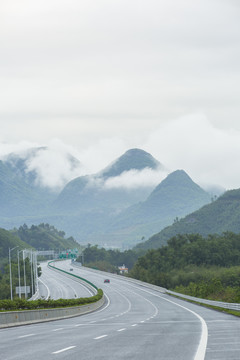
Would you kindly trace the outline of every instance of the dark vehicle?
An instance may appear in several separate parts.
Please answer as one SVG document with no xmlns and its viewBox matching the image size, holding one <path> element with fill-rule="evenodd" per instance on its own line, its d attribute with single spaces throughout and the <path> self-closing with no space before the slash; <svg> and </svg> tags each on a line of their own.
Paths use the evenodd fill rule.
<svg viewBox="0 0 240 360">
<path fill-rule="evenodd" d="M 109 279 L 105 279 L 104 282 L 105 283 L 110 283 L 110 280 Z"/>
</svg>

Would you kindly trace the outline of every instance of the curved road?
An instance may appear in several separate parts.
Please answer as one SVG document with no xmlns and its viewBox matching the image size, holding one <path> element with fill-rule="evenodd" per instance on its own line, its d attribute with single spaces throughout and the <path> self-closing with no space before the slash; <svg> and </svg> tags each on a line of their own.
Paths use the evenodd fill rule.
<svg viewBox="0 0 240 360">
<path fill-rule="evenodd" d="M 104 290 L 108 300 L 105 306 L 100 310 L 90 314 L 73 318 L 46 323 L 18 327 L 0 330 L 0 346 L 1 360 L 24 359 L 38 360 L 43 359 L 64 359 L 68 357 L 72 360 L 113 359 L 134 359 L 143 360 L 149 359 L 180 360 L 207 360 L 214 359 L 235 360 L 240 359 L 240 319 L 233 316 L 224 314 L 173 298 L 159 292 L 127 281 L 121 277 L 117 278 L 109 274 L 110 283 L 103 283 L 106 276 L 102 273 L 74 267 L 74 272 L 86 278 Z M 63 267 L 70 266 L 65 261 Z"/>
<path fill-rule="evenodd" d="M 64 299 L 68 298 L 87 297 L 94 295 L 91 291 L 73 278 L 66 278 L 65 276 L 61 276 L 58 272 L 54 271 L 47 267 L 48 262 L 42 262 L 40 265 L 42 269 L 42 274 L 39 279 L 39 298 L 43 297 L 44 298 L 49 299 L 47 298 L 56 299 L 62 298 Z M 70 273 L 70 268 L 74 270 L 71 264 L 67 261 L 68 262 L 63 262 L 64 269 Z M 51 264 L 54 265 L 55 263 Z"/>
</svg>

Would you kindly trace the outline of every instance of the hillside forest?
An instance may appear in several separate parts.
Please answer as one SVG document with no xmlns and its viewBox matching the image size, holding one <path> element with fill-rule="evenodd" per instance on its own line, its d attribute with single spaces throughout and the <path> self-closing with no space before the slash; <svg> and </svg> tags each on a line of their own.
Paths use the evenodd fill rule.
<svg viewBox="0 0 240 360">
<path fill-rule="evenodd" d="M 135 250 L 131 250 L 121 253 L 110 250 L 100 249 L 96 246 L 90 246 L 84 251 L 85 265 L 98 268 L 107 271 L 117 272 L 116 263 L 120 264 L 124 263 L 130 270 L 128 276 L 169 289 L 196 297 L 229 302 L 240 302 L 240 234 L 235 234 L 230 232 L 226 232 L 221 235 L 210 235 L 205 238 L 198 234 L 177 235 L 168 240 L 167 245 L 157 249 L 153 249 L 149 250 L 144 254 Z"/>
<path fill-rule="evenodd" d="M 179 292 L 202 298 L 232 302 L 240 302 L 240 235 L 232 232 L 225 232 L 220 235 L 216 234 L 205 237 L 199 234 L 181 234 L 171 237 L 163 247 L 148 250 L 135 248 L 123 251 L 115 250 L 107 250 L 96 245 L 87 244 L 82 255 L 77 260 L 86 266 L 114 273 L 119 273 L 119 266 L 125 265 L 129 270 L 128 276 Z M 0 289 L 1 299 L 10 298 L 8 249 L 16 247 L 20 250 L 25 248 L 32 249 L 65 249 L 78 246 L 81 253 L 83 249 L 73 238 L 65 238 L 65 233 L 48 224 L 42 224 L 30 227 L 25 225 L 11 231 L 0 229 Z M 13 251 L 12 262 L 13 288 L 18 287 L 18 267 L 16 251 Z M 21 285 L 23 283 L 23 263 L 20 258 Z M 31 270 L 30 266 L 26 258 L 26 271 L 28 278 Z"/>
<path fill-rule="evenodd" d="M 25 224 L 17 229 L 15 228 L 10 231 L 4 229 L 0 229 L 0 299 L 10 299 L 10 276 L 9 253 L 9 249 L 11 249 L 11 264 L 12 282 L 13 298 L 17 297 L 16 291 L 16 287 L 19 286 L 19 274 L 20 276 L 20 285 L 24 286 L 24 270 L 26 277 L 26 285 L 30 286 L 30 292 L 27 297 L 31 297 L 35 290 L 32 278 L 31 260 L 27 257 L 23 260 L 23 250 L 28 249 L 28 255 L 31 250 L 48 250 L 63 251 L 69 249 L 78 249 L 80 252 L 82 248 L 72 237 L 66 238 L 64 231 L 59 231 L 52 225 L 42 223 L 37 226 L 33 225 L 29 227 Z M 41 268 L 38 266 L 38 276 L 41 272 Z M 38 257 L 38 261 L 42 258 Z M 19 260 L 19 267 L 18 264 L 18 258 Z"/>
</svg>

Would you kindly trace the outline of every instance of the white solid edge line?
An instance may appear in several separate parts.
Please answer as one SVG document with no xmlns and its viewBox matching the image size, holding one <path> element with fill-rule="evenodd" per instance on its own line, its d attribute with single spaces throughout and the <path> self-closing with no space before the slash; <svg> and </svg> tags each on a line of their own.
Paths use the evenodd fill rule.
<svg viewBox="0 0 240 360">
<path fill-rule="evenodd" d="M 186 307 L 179 304 L 175 302 L 165 298 L 161 296 L 158 296 L 161 298 L 178 306 L 188 311 L 194 315 L 200 320 L 201 324 L 201 336 L 199 344 L 197 350 L 195 354 L 194 360 L 204 360 L 207 346 L 208 334 L 208 329 L 205 321 L 200 315 Z"/>
<path fill-rule="evenodd" d="M 95 312 L 99 312 L 98 313 L 104 310 L 110 305 L 110 301 L 109 297 L 105 294 L 104 295 L 107 299 L 107 303 L 104 307 L 100 309 L 95 311 Z"/>
<path fill-rule="evenodd" d="M 44 299 L 48 300 L 50 296 L 50 290 L 48 286 L 47 286 L 41 278 L 38 278 L 38 279 L 47 289 L 47 293 L 48 291 L 47 297 Z"/>
<path fill-rule="evenodd" d="M 157 294 L 151 292 L 151 291 L 144 289 L 141 288 L 140 290 L 144 291 L 162 299 L 173 304 L 182 308 L 188 311 L 194 315 L 200 320 L 201 324 L 201 336 L 199 344 L 196 352 L 194 358 L 194 360 L 204 360 L 207 347 L 208 333 L 208 329 L 205 321 L 200 315 L 186 307 L 179 304 L 175 302 Z M 131 286 L 135 287 L 134 285 Z"/>
</svg>

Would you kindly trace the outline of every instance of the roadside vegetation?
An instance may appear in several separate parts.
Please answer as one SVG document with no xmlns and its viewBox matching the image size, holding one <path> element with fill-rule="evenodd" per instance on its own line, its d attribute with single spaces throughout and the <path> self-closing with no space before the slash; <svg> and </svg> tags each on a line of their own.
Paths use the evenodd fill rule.
<svg viewBox="0 0 240 360">
<path fill-rule="evenodd" d="M 150 250 L 143 256 L 139 258 L 130 273 L 131 277 L 173 290 L 177 292 L 201 298 L 229 302 L 240 302 L 240 234 L 236 234 L 229 232 L 219 235 L 211 235 L 205 238 L 197 234 L 177 235 L 169 240 L 167 245 L 155 250 Z"/>
<path fill-rule="evenodd" d="M 46 300 L 42 299 L 28 301 L 24 299 L 16 298 L 13 300 L 0 300 L 0 311 L 21 310 L 29 310 L 40 309 L 57 308 L 77 306 L 93 303 L 101 299 L 103 295 L 103 291 L 99 288 L 96 295 L 90 297 L 71 299 L 60 299 L 56 300 L 50 299 Z"/>
<path fill-rule="evenodd" d="M 227 232 L 220 235 L 210 235 L 206 238 L 198 234 L 177 235 L 168 240 L 167 245 L 157 249 L 152 249 L 147 251 L 139 250 L 130 250 L 123 252 L 111 250 L 107 250 L 89 245 L 84 251 L 84 265 L 106 271 L 113 272 L 118 272 L 118 265 L 125 264 L 129 271 L 128 276 L 181 293 L 196 297 L 219 301 L 240 303 L 240 234 L 235 234 L 231 232 Z M 82 261 L 79 257 L 78 261 Z"/>
<path fill-rule="evenodd" d="M 2 260 L 0 266 L 0 300 L 6 299 L 10 299 L 11 295 L 10 286 L 10 281 L 9 272 L 10 274 L 9 264 L 7 260 Z M 19 268 L 21 276 L 20 277 L 20 282 L 21 286 L 24 286 L 24 272 L 25 270 L 26 283 L 30 288 L 30 293 L 27 294 L 29 299 L 35 292 L 35 283 L 32 284 L 32 275 L 31 263 L 29 259 L 30 258 L 26 258 L 23 265 L 23 260 L 19 260 Z M 18 263 L 15 258 L 11 261 L 12 283 L 13 298 L 19 297 L 16 293 L 16 289 L 19 285 L 18 267 Z M 41 274 L 41 269 L 38 265 L 38 276 L 42 275 Z M 33 288 L 33 293 L 31 292 Z"/>
<path fill-rule="evenodd" d="M 12 289 L 13 294 L 13 298 L 18 297 L 16 293 L 16 289 L 19 285 L 19 273 L 20 271 L 20 283 L 22 287 L 24 284 L 24 268 L 25 266 L 26 285 L 30 286 L 30 292 L 28 295 L 28 299 L 32 296 L 35 291 L 34 284 L 32 287 L 31 269 L 31 262 L 27 256 L 23 265 L 23 256 L 22 252 L 24 249 L 33 250 L 50 250 L 63 251 L 69 249 L 82 250 L 82 247 L 71 237 L 65 239 L 65 233 L 56 229 L 55 227 L 48 224 L 41 223 L 41 224 L 37 226 L 33 225 L 29 227 L 25 224 L 17 229 L 10 230 L 0 229 L 0 299 L 10 299 L 11 296 L 10 285 L 9 251 L 11 250 Z M 19 250 L 19 271 L 18 273 L 18 265 L 17 256 Z M 33 286 L 33 294 L 32 292 L 32 288 Z"/>
<path fill-rule="evenodd" d="M 122 266 L 124 263 L 130 270 L 134 266 L 139 256 L 143 255 L 146 252 L 142 250 L 137 251 L 127 250 L 122 252 L 118 250 L 107 250 L 103 248 L 99 248 L 98 245 L 93 245 L 89 244 L 83 251 L 84 257 L 84 266 L 94 268 L 103 271 L 114 273 L 118 273 L 119 271 L 118 266 Z M 82 256 L 76 259 L 78 262 L 82 262 Z"/>
</svg>

